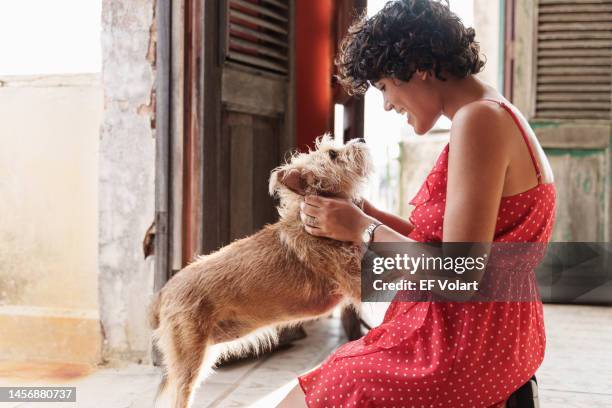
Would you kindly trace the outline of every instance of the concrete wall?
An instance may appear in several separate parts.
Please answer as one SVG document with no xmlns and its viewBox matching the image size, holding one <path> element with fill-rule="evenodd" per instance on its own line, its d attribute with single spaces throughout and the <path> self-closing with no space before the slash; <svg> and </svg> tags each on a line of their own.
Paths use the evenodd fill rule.
<svg viewBox="0 0 612 408">
<path fill-rule="evenodd" d="M 152 258 L 143 260 L 142 239 L 154 216 L 154 193 L 155 143 L 152 125 L 154 108 L 154 0 L 104 0 L 102 14 L 103 75 L 83 75 L 0 78 L 0 198 L 0 284 L 0 359 L 25 360 L 37 359 L 93 363 L 116 359 L 150 361 L 150 333 L 147 327 L 145 312 L 153 286 Z"/>
<path fill-rule="evenodd" d="M 0 202 L 0 325 L 0 359 L 27 360 L 55 360 L 94 363 L 99 361 L 101 340 L 98 309 L 97 278 L 97 221 L 98 137 L 102 111 L 102 93 L 98 75 L 72 75 L 68 76 L 34 76 L 0 77 Z"/>
<path fill-rule="evenodd" d="M 150 361 L 150 342 L 145 313 L 153 285 L 152 262 L 143 260 L 142 243 L 144 235 L 154 216 L 154 193 L 155 143 L 152 124 L 154 77 L 154 0 L 104 0 L 102 8 L 102 26 L 104 117 L 100 137 L 99 178 L 99 283 L 100 314 L 105 338 L 103 349 L 105 359 L 122 359 L 136 361 Z"/>
</svg>

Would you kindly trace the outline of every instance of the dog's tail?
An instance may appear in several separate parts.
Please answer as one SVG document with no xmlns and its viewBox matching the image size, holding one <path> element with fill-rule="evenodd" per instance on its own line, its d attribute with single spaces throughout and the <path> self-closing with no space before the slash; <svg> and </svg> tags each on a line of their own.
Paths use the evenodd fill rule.
<svg viewBox="0 0 612 408">
<path fill-rule="evenodd" d="M 161 289 L 159 292 L 155 293 L 151 302 L 148 309 L 148 318 L 151 329 L 158 329 L 160 322 L 159 317 L 159 313 L 161 301 Z"/>
</svg>

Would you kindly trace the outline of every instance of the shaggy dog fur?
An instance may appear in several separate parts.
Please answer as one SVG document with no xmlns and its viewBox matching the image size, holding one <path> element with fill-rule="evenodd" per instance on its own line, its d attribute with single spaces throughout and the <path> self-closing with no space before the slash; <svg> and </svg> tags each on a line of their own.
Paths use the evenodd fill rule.
<svg viewBox="0 0 612 408">
<path fill-rule="evenodd" d="M 328 134 L 317 139 L 316 150 L 292 155 L 288 163 L 275 169 L 270 176 L 269 191 L 280 198 L 278 209 L 280 219 L 251 236 L 237 240 L 216 252 L 198 258 L 170 279 L 152 301 L 149 311 L 155 343 L 162 356 L 165 369 L 156 400 L 156 406 L 182 408 L 191 406 L 195 387 L 211 372 L 215 362 L 222 354 L 233 355 L 252 349 L 259 351 L 276 343 L 277 329 L 327 314 L 337 305 L 350 307 L 360 302 L 360 270 L 361 254 L 358 245 L 312 236 L 305 231 L 299 216 L 301 202 L 304 194 L 349 198 L 359 202 L 361 188 L 372 168 L 371 160 L 364 142 L 352 141 L 343 146 L 334 146 Z"/>
</svg>

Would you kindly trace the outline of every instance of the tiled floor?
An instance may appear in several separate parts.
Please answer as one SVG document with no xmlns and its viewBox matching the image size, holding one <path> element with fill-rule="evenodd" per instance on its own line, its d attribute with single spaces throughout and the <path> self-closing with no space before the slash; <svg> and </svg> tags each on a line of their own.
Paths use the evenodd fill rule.
<svg viewBox="0 0 612 408">
<path fill-rule="evenodd" d="M 545 310 L 548 343 L 545 361 L 538 373 L 542 408 L 597 408 L 612 407 L 612 308 L 604 307 L 568 306 L 546 305 Z M 243 362 L 222 368 L 198 389 L 195 406 L 199 408 L 220 407 L 274 407 L 295 383 L 296 376 L 314 367 L 336 348 L 345 341 L 338 318 L 329 318 L 306 324 L 308 337 L 295 343 L 291 348 L 279 351 L 256 361 Z M 150 407 L 160 375 L 156 368 L 133 365 L 120 368 L 104 368 L 89 374 L 66 380 L 61 384 L 77 386 L 78 407 L 141 408 Z M 36 381 L 13 377 L 12 379 L 0 378 L 0 385 L 50 384 L 49 379 Z M 0 407 L 36 408 L 46 405 L 41 403 L 4 404 L 0 403 Z M 47 404 L 54 407 L 74 407 L 75 404 Z M 0 364 L 0 375 L 7 366 Z"/>
<path fill-rule="evenodd" d="M 612 408 L 612 307 L 549 305 L 545 305 L 545 321 L 547 333 L 547 348 L 544 362 L 536 375 L 540 384 L 540 392 L 543 408 L 588 408 Z"/>
</svg>

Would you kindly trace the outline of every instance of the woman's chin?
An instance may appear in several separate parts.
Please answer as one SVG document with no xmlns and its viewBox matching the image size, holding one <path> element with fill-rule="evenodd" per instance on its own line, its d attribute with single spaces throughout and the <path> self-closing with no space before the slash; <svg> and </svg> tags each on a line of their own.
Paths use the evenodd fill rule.
<svg viewBox="0 0 612 408">
<path fill-rule="evenodd" d="M 433 123 L 428 126 L 423 126 L 421 122 L 415 121 L 415 123 L 413 124 L 409 122 L 408 121 L 408 125 L 412 127 L 415 134 L 419 136 L 422 136 L 426 134 L 430 131 L 433 126 Z"/>
<path fill-rule="evenodd" d="M 415 121 L 415 123 L 411 123 L 413 120 L 413 116 L 410 116 L 408 120 L 407 121 L 408 126 L 412 127 L 413 130 L 415 134 L 420 136 L 425 134 L 430 129 L 423 129 L 418 122 Z"/>
<path fill-rule="evenodd" d="M 413 129 L 415 134 L 419 136 L 421 136 L 427 133 L 429 129 L 424 129 L 420 127 L 418 123 L 414 124 L 416 125 L 410 125 Z"/>
</svg>

